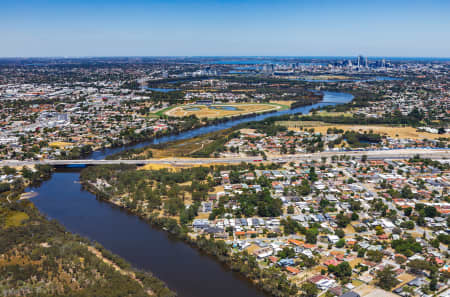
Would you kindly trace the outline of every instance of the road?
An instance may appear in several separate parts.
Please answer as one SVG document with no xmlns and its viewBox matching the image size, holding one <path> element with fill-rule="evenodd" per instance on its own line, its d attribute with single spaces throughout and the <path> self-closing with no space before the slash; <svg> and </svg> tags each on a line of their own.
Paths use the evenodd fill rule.
<svg viewBox="0 0 450 297">
<path fill-rule="evenodd" d="M 243 162 L 251 162 L 256 163 L 264 161 L 259 157 L 235 157 L 231 158 L 176 158 L 158 159 L 136 160 L 94 160 L 90 159 L 84 160 L 38 160 L 34 161 L 4 160 L 0 161 L 0 166 L 29 166 L 39 164 L 44 164 L 56 166 L 59 165 L 75 165 L 79 164 L 92 165 L 129 164 L 135 165 L 156 164 L 179 165 L 204 165 L 221 163 L 236 164 Z M 365 155 L 369 159 L 373 160 L 394 159 L 407 159 L 419 154 L 422 158 L 441 159 L 450 159 L 450 150 L 440 149 L 402 149 L 400 150 L 357 151 L 337 152 L 323 152 L 307 154 L 301 154 L 289 155 L 278 157 L 269 157 L 266 161 L 277 162 L 286 162 L 306 160 L 320 160 L 323 158 L 330 158 L 333 156 L 342 156 L 342 155 L 359 158 Z"/>
</svg>

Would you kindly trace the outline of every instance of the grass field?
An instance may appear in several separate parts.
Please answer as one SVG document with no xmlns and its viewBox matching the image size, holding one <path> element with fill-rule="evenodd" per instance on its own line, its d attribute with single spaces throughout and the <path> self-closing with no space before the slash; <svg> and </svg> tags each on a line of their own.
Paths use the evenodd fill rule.
<svg viewBox="0 0 450 297">
<path fill-rule="evenodd" d="M 206 148 L 210 145 L 219 140 L 228 137 L 235 130 L 231 129 L 224 130 L 213 132 L 198 136 L 190 139 L 186 139 L 169 142 L 162 145 L 155 145 L 149 147 L 134 156 L 146 156 L 148 151 L 152 151 L 153 158 L 160 158 L 183 157 L 188 157 L 194 153 Z"/>
<path fill-rule="evenodd" d="M 173 107 L 168 110 L 164 111 L 164 114 L 168 116 L 178 117 L 189 116 L 194 115 L 200 118 L 218 118 L 242 115 L 263 112 L 280 110 L 288 108 L 288 106 L 277 104 L 263 103 L 259 104 L 245 103 L 240 104 L 220 104 L 208 106 L 204 105 L 186 105 Z"/>
<path fill-rule="evenodd" d="M 156 117 L 163 116 L 165 113 L 166 112 L 172 109 L 173 107 L 169 106 L 171 107 L 167 107 L 159 110 L 153 113 L 151 113 L 147 116 L 152 117 Z"/>
<path fill-rule="evenodd" d="M 169 171 L 177 171 L 182 169 L 186 169 L 196 167 L 206 167 L 224 165 L 224 166 L 231 165 L 228 163 L 222 163 L 218 162 L 212 163 L 203 164 L 193 163 L 189 163 L 188 161 L 186 162 L 187 163 L 171 165 L 173 164 L 147 164 L 138 168 L 138 170 L 154 170 L 169 169 Z M 219 189 L 221 188 L 215 188 L 213 192 L 210 193 L 216 193 L 220 191 L 223 191 L 223 186 L 221 190 Z M 170 158 L 168 158 L 169 162 Z"/>
<path fill-rule="evenodd" d="M 314 121 L 284 121 L 282 122 L 278 122 L 279 125 L 285 126 L 293 130 L 297 130 L 301 127 L 310 129 L 313 128 L 315 132 L 319 132 L 323 134 L 326 134 L 328 128 L 334 128 L 341 129 L 345 131 L 357 131 L 362 132 L 367 131 L 368 133 L 371 129 L 375 133 L 388 136 L 392 138 L 399 138 L 406 139 L 404 138 L 415 139 L 436 139 L 442 137 L 448 137 L 450 134 L 435 134 L 424 132 L 418 132 L 416 128 L 410 127 L 398 127 L 379 125 L 336 125 L 322 122 Z"/>
<path fill-rule="evenodd" d="M 9 213 L 5 220 L 5 227 L 15 227 L 20 226 L 23 222 L 24 221 L 28 219 L 29 217 L 26 213 L 17 211 L 12 211 L 14 212 Z"/>
<path fill-rule="evenodd" d="M 323 116 L 334 117 L 338 116 L 351 117 L 353 116 L 353 113 L 349 112 L 329 112 L 324 110 L 319 112 L 318 111 L 318 115 Z"/>
<path fill-rule="evenodd" d="M 50 147 L 65 148 L 65 147 L 74 145 L 73 143 L 65 142 L 53 142 L 49 143 L 49 145 Z"/>
<path fill-rule="evenodd" d="M 291 107 L 292 104 L 298 101 L 292 100 L 270 100 L 270 103 L 279 105 L 283 105 L 286 106 Z"/>
<path fill-rule="evenodd" d="M 359 280 L 355 279 L 353 279 L 351 283 L 352 283 L 353 286 L 358 287 L 363 284 L 363 282 Z"/>
<path fill-rule="evenodd" d="M 317 121 L 279 121 L 275 123 L 278 125 L 284 126 L 288 128 L 302 128 L 300 127 L 307 128 L 315 127 L 322 126 L 330 125 L 323 122 Z"/>
</svg>

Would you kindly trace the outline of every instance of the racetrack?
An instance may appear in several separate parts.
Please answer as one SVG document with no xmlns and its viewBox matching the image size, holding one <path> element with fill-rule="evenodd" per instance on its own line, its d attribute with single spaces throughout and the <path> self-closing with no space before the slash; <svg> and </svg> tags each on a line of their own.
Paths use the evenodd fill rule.
<svg viewBox="0 0 450 297">
<path fill-rule="evenodd" d="M 168 116 L 177 117 L 181 117 L 194 115 L 200 118 L 219 118 L 242 115 L 272 111 L 276 111 L 285 108 L 285 106 L 278 104 L 268 104 L 262 103 L 260 104 L 245 103 L 241 104 L 226 104 L 204 105 L 189 105 L 177 106 L 163 113 Z"/>
</svg>

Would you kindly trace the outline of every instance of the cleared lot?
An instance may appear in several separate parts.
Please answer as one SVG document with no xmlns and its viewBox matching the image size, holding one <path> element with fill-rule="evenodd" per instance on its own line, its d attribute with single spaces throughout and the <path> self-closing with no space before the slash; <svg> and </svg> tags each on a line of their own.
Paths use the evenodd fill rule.
<svg viewBox="0 0 450 297">
<path fill-rule="evenodd" d="M 418 129 L 411 127 L 400 127 L 377 125 L 347 125 L 333 124 L 315 121 L 284 121 L 278 123 L 293 130 L 297 130 L 301 127 L 308 129 L 314 129 L 315 132 L 319 132 L 326 135 L 328 129 L 331 128 L 341 129 L 345 131 L 352 131 L 367 132 L 372 131 L 379 134 L 388 136 L 392 138 L 398 138 L 405 139 L 405 138 L 421 140 L 422 139 L 437 139 L 441 137 L 449 137 L 449 134 L 436 134 L 425 132 L 416 131 Z"/>
</svg>

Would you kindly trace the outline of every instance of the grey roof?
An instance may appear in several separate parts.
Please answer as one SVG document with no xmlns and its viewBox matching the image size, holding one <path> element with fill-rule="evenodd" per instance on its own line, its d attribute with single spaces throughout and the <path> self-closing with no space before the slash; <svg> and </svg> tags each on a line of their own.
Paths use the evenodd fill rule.
<svg viewBox="0 0 450 297">
<path fill-rule="evenodd" d="M 425 285 L 425 280 L 422 278 L 417 278 L 409 282 L 408 283 L 409 286 L 414 286 L 418 287 L 423 285 L 424 283 Z"/>
<path fill-rule="evenodd" d="M 360 295 L 354 292 L 350 291 L 351 292 L 348 292 L 340 296 L 341 297 L 360 297 Z"/>
</svg>

